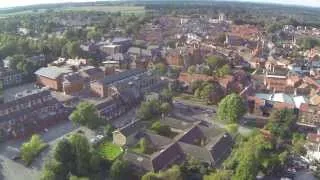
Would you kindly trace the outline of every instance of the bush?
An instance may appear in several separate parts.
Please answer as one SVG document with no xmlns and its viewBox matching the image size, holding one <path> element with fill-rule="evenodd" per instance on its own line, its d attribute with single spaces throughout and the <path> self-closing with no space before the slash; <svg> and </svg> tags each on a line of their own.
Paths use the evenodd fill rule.
<svg viewBox="0 0 320 180">
<path fill-rule="evenodd" d="M 23 144 L 21 148 L 21 157 L 23 161 L 24 161 L 26 165 L 30 165 L 36 156 L 46 148 L 48 147 L 48 144 L 44 143 L 41 139 L 39 135 L 33 135 L 30 140 L 30 141 Z"/>
</svg>

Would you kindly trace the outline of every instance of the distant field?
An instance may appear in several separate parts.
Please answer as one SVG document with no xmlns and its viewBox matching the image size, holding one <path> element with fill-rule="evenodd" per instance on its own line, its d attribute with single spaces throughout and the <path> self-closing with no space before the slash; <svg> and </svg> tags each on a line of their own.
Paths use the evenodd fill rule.
<svg viewBox="0 0 320 180">
<path fill-rule="evenodd" d="M 113 13 L 120 12 L 123 14 L 131 14 L 142 15 L 145 13 L 145 9 L 144 6 L 76 6 L 74 7 L 56 8 L 53 10 L 57 12 L 62 11 L 93 11 L 108 12 Z M 46 11 L 48 9 L 38 9 L 36 10 L 23 10 L 14 12 L 6 13 L 1 13 L 0 11 L 0 18 L 3 17 L 18 15 L 34 13 L 42 13 Z"/>
<path fill-rule="evenodd" d="M 80 7 L 75 7 L 63 8 L 63 10 L 81 11 L 95 11 L 108 12 L 112 13 L 119 12 L 126 14 L 144 14 L 145 12 L 145 8 L 142 6 L 78 6 Z"/>
</svg>

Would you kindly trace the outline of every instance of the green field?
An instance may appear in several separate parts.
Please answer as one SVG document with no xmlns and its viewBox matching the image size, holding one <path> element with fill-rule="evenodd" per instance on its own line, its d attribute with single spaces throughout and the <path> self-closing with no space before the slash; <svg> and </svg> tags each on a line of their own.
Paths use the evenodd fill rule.
<svg viewBox="0 0 320 180">
<path fill-rule="evenodd" d="M 111 161 L 116 159 L 119 155 L 121 155 L 123 151 L 122 148 L 110 142 L 105 142 L 101 144 L 98 149 L 100 155 L 104 158 L 108 160 L 112 160 Z"/>
<path fill-rule="evenodd" d="M 72 7 L 60 9 L 63 10 L 80 11 L 93 11 L 108 12 L 113 13 L 120 12 L 124 14 L 144 14 L 145 12 L 145 8 L 142 6 L 82 6 L 78 7 Z"/>
<path fill-rule="evenodd" d="M 129 14 L 144 15 L 145 11 L 145 10 L 144 6 L 73 6 L 75 7 L 56 8 L 52 10 L 56 12 L 67 11 L 93 11 L 110 13 L 114 13 L 119 12 L 122 14 Z M 8 13 L 0 12 L 0 18 L 3 17 L 18 15 L 28 14 L 41 13 L 47 12 L 45 11 L 49 9 L 39 9 L 35 10 L 24 10 L 12 12 Z"/>
</svg>

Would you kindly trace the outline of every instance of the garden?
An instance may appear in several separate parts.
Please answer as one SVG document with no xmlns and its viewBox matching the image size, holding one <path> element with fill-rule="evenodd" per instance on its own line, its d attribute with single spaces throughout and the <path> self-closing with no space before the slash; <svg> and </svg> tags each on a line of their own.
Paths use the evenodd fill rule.
<svg viewBox="0 0 320 180">
<path fill-rule="evenodd" d="M 108 160 L 112 161 L 114 160 L 122 154 L 123 150 L 120 146 L 116 145 L 109 141 L 106 141 L 99 145 L 98 150 L 99 154 L 104 158 Z"/>
</svg>

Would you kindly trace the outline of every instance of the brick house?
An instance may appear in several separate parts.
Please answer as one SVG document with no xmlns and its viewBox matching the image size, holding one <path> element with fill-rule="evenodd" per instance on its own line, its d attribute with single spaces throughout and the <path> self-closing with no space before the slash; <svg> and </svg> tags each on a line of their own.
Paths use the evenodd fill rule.
<svg viewBox="0 0 320 180">
<path fill-rule="evenodd" d="M 53 90 L 58 91 L 62 91 L 62 81 L 63 75 L 73 72 L 71 68 L 67 67 L 61 67 L 51 66 L 49 67 L 43 67 L 39 69 L 35 72 L 35 74 L 37 77 L 36 84 L 47 87 Z"/>
<path fill-rule="evenodd" d="M 136 88 L 140 90 L 142 92 L 144 92 L 151 88 L 159 82 L 157 76 L 152 74 L 151 72 L 146 71 L 142 69 L 131 69 L 129 70 L 107 76 L 104 79 L 92 82 L 91 81 L 90 87 L 91 85 L 91 91 L 101 97 L 108 97 L 113 95 L 125 89 L 132 88 Z"/>
<path fill-rule="evenodd" d="M 43 130 L 59 121 L 63 120 L 67 120 L 70 110 L 66 108 L 57 100 L 51 96 L 50 91 L 46 90 L 37 90 L 30 92 L 24 92 L 20 94 L 17 99 L 0 105 L 0 130 L 1 136 L 6 139 L 17 138 L 21 138 Z"/>
<path fill-rule="evenodd" d="M 121 115 L 131 109 L 138 104 L 141 100 L 141 93 L 136 89 L 132 88 L 121 91 L 113 96 L 106 99 L 102 101 L 97 103 L 96 106 L 98 110 L 99 114 L 100 117 L 108 121 L 120 116 Z"/>
<path fill-rule="evenodd" d="M 315 128 L 319 126 L 320 124 L 320 106 L 311 105 L 306 103 L 305 103 L 301 105 L 299 109 L 299 118 L 297 124 L 302 126 L 313 127 Z"/>
<path fill-rule="evenodd" d="M 166 56 L 166 63 L 170 66 L 176 67 L 180 67 L 180 68 L 184 66 L 184 62 L 183 57 L 179 51 L 179 50 L 174 49 L 176 50 L 173 50 L 169 51 L 167 55 Z"/>
</svg>

